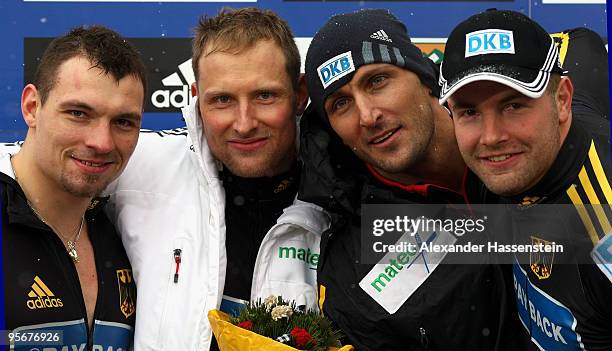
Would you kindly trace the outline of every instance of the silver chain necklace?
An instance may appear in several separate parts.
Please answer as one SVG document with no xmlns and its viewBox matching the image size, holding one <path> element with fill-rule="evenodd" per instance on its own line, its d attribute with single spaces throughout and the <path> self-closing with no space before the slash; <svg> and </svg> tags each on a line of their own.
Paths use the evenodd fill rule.
<svg viewBox="0 0 612 351">
<path fill-rule="evenodd" d="M 69 256 L 70 256 L 74 263 L 78 263 L 79 261 L 78 253 L 76 247 L 77 241 L 79 240 L 82 230 L 84 224 L 85 214 L 81 217 L 81 221 L 79 226 L 77 230 L 74 230 L 76 234 L 72 240 L 68 239 L 58 230 L 53 226 L 37 211 L 29 200 L 26 194 L 25 190 L 21 184 L 17 175 L 14 168 L 12 159 L 13 155 L 11 155 L 11 165 L 13 169 L 13 173 L 15 177 L 16 182 L 18 183 L 22 190 L 26 199 L 27 204 L 36 216 L 65 242 L 66 249 Z"/>
<path fill-rule="evenodd" d="M 81 218 L 80 224 L 78 228 L 75 232 L 76 234 L 72 240 L 68 239 L 67 241 L 64 235 L 47 221 L 32 205 L 28 199 L 27 201 L 28 205 L 39 219 L 56 233 L 64 240 L 66 240 L 66 249 L 69 255 L 75 264 L 79 262 L 78 253 L 76 247 L 77 242 L 79 239 L 82 232 L 84 221 L 85 216 L 83 215 Z"/>
</svg>

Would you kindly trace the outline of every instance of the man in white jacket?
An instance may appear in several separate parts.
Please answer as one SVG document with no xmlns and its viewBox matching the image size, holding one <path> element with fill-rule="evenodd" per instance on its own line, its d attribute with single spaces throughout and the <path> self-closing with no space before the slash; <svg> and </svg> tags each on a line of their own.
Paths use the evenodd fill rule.
<svg viewBox="0 0 612 351">
<path fill-rule="evenodd" d="M 116 225 L 132 264 L 138 290 L 135 350 L 208 350 L 213 340 L 206 312 L 217 307 L 232 313 L 244 301 L 275 294 L 309 307 L 316 307 L 316 267 L 318 259 L 320 233 L 327 224 L 313 205 L 299 203 L 283 213 L 283 209 L 293 203 L 299 181 L 300 168 L 296 158 L 296 118 L 303 110 L 307 96 L 304 84 L 300 77 L 300 57 L 287 23 L 271 12 L 254 9 L 222 10 L 216 17 L 203 17 L 196 28 L 193 49 L 193 67 L 196 78 L 192 91 L 198 98 L 182 111 L 188 127 L 171 131 L 142 133 L 136 150 L 123 175 L 106 190 L 111 197 L 110 216 Z"/>
</svg>

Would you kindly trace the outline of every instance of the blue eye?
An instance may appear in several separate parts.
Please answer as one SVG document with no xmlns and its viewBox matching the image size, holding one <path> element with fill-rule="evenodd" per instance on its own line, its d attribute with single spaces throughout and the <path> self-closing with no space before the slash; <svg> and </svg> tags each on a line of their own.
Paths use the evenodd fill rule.
<svg viewBox="0 0 612 351">
<path fill-rule="evenodd" d="M 134 124 L 131 120 L 125 119 L 119 119 L 115 122 L 119 127 L 124 128 L 130 128 L 134 126 Z"/>
<path fill-rule="evenodd" d="M 385 74 L 378 74 L 369 79 L 368 83 L 371 84 L 369 85 L 375 88 L 383 84 L 383 83 L 390 77 Z"/>
<path fill-rule="evenodd" d="M 376 86 L 382 84 L 387 78 L 387 76 L 383 75 L 376 75 L 370 79 L 370 83 L 374 86 Z"/>
<path fill-rule="evenodd" d="M 71 110 L 67 112 L 74 117 L 80 118 L 84 116 L 85 115 L 83 111 L 75 110 Z"/>
<path fill-rule="evenodd" d="M 349 103 L 349 98 L 345 97 L 340 97 L 336 99 L 335 99 L 331 105 L 331 111 L 329 112 L 333 113 L 342 109 L 346 107 Z"/>
<path fill-rule="evenodd" d="M 262 100 L 267 100 L 272 98 L 273 97 L 273 93 L 269 92 L 261 92 L 260 94 L 259 92 L 258 98 Z"/>
<path fill-rule="evenodd" d="M 230 102 L 230 97 L 226 95 L 221 95 L 213 98 L 213 100 L 215 103 L 226 104 Z"/>
</svg>

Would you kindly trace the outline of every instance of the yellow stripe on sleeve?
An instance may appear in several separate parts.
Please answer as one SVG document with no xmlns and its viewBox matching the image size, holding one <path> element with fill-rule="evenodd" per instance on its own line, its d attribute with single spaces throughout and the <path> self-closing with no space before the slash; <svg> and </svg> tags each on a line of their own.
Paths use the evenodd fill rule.
<svg viewBox="0 0 612 351">
<path fill-rule="evenodd" d="M 609 232 L 612 228 L 608 219 L 603 209 L 586 171 L 584 165 L 579 174 L 579 178 L 582 185 L 587 195 L 590 204 L 592 205 L 599 222 L 605 233 Z"/>
<path fill-rule="evenodd" d="M 598 182 L 606 199 L 606 204 L 612 204 L 612 190 L 610 186 L 609 182 L 602 165 L 593 141 L 592 140 L 588 155 Z"/>
<path fill-rule="evenodd" d="M 576 190 L 574 186 L 570 186 L 566 191 L 571 200 L 575 206 L 578 213 L 584 225 L 591 240 L 595 245 L 599 241 L 597 233 L 585 207 L 581 200 L 579 195 Z"/>
</svg>

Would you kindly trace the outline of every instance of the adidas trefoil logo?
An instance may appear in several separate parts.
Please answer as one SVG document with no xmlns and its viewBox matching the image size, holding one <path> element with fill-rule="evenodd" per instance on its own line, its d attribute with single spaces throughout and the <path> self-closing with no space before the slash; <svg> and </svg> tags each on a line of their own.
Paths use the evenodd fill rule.
<svg viewBox="0 0 612 351">
<path fill-rule="evenodd" d="M 35 275 L 34 282 L 31 287 L 32 290 L 28 293 L 27 307 L 32 310 L 38 309 L 55 308 L 59 308 L 63 307 L 63 303 L 60 298 L 56 298 L 54 294 L 41 279 Z"/>
<path fill-rule="evenodd" d="M 381 29 L 374 33 L 370 35 L 370 38 L 375 39 L 384 40 L 382 41 L 392 42 L 391 38 L 387 35 L 385 31 Z"/>
</svg>

